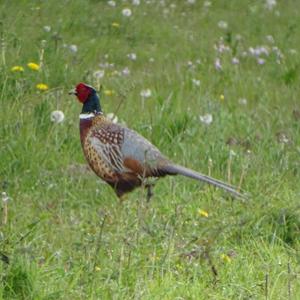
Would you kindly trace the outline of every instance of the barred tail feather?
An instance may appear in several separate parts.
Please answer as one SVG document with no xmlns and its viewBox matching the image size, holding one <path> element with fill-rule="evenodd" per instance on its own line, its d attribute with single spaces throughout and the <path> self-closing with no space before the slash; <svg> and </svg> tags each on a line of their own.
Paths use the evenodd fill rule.
<svg viewBox="0 0 300 300">
<path fill-rule="evenodd" d="M 221 181 L 208 176 L 192 170 L 179 165 L 175 165 L 171 164 L 173 165 L 167 165 L 163 167 L 163 171 L 170 175 L 181 175 L 195 179 L 215 186 L 222 189 L 227 191 L 233 195 L 234 196 L 242 198 L 246 198 L 246 196 L 237 191 L 237 188 Z"/>
</svg>

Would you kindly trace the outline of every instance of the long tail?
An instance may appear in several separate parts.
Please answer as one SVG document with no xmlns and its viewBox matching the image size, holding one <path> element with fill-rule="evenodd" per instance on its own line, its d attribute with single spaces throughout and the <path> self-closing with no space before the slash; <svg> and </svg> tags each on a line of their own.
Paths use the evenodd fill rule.
<svg viewBox="0 0 300 300">
<path fill-rule="evenodd" d="M 192 170 L 179 165 L 172 165 L 171 164 L 163 167 L 163 171 L 170 175 L 181 175 L 195 179 L 210 184 L 227 191 L 233 195 L 234 196 L 242 198 L 247 198 L 246 196 L 237 191 L 237 188 L 221 181 L 208 176 Z"/>
</svg>

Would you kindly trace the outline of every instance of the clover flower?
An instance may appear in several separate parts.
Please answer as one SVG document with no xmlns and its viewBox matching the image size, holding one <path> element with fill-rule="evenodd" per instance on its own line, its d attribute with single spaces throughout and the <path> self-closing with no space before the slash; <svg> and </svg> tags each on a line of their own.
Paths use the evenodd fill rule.
<svg viewBox="0 0 300 300">
<path fill-rule="evenodd" d="M 29 69 L 30 68 L 31 70 L 38 71 L 40 69 L 40 65 L 33 62 L 29 62 L 27 65 Z"/>
<path fill-rule="evenodd" d="M 51 112 L 50 119 L 53 123 L 60 123 L 64 121 L 64 114 L 63 112 L 59 110 L 54 110 L 56 111 Z"/>
<path fill-rule="evenodd" d="M 41 91 L 45 91 L 49 89 L 48 85 L 47 85 L 43 83 L 40 83 L 36 85 L 36 88 Z"/>
<path fill-rule="evenodd" d="M 12 72 L 23 72 L 24 70 L 25 69 L 21 66 L 16 65 L 18 66 L 13 66 L 11 69 Z"/>
</svg>

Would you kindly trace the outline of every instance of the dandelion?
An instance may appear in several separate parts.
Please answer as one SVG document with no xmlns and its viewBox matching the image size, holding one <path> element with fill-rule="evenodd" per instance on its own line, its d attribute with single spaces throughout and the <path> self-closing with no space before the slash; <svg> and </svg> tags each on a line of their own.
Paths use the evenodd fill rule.
<svg viewBox="0 0 300 300">
<path fill-rule="evenodd" d="M 132 4 L 137 6 L 140 5 L 140 0 L 132 0 Z"/>
<path fill-rule="evenodd" d="M 107 96 L 112 96 L 114 93 L 114 91 L 112 90 L 104 90 L 104 94 Z"/>
<path fill-rule="evenodd" d="M 73 44 L 69 46 L 69 50 L 73 53 L 77 53 L 78 49 L 77 45 Z"/>
<path fill-rule="evenodd" d="M 227 22 L 224 21 L 222 20 L 218 22 L 218 27 L 222 29 L 227 29 L 228 27 L 228 26 Z"/>
<path fill-rule="evenodd" d="M 152 93 L 150 89 L 144 89 L 146 90 L 142 90 L 140 93 L 141 97 L 146 98 L 147 98 L 151 97 Z"/>
<path fill-rule="evenodd" d="M 198 215 L 202 217 L 206 217 L 206 219 L 209 215 L 207 211 L 200 209 L 198 211 Z"/>
<path fill-rule="evenodd" d="M 215 69 L 219 71 L 222 70 L 222 66 L 221 61 L 219 58 L 216 58 L 215 63 Z"/>
<path fill-rule="evenodd" d="M 194 85 L 199 87 L 200 85 L 200 80 L 194 79 L 192 79 L 192 82 Z"/>
<path fill-rule="evenodd" d="M 111 25 L 113 26 L 111 27 L 118 28 L 120 27 L 120 24 L 116 22 L 113 22 Z"/>
<path fill-rule="evenodd" d="M 112 7 L 115 7 L 116 6 L 116 2 L 111 0 L 107 2 L 108 5 Z"/>
<path fill-rule="evenodd" d="M 12 72 L 23 72 L 24 70 L 25 69 L 21 66 L 13 66 L 11 69 Z"/>
<path fill-rule="evenodd" d="M 129 17 L 133 14 L 132 13 L 131 9 L 127 8 L 124 8 L 122 11 L 123 16 L 128 17 Z"/>
<path fill-rule="evenodd" d="M 50 120 L 54 123 L 58 123 L 56 124 L 63 122 L 64 120 L 64 114 L 63 112 L 59 110 L 54 110 L 56 111 L 51 112 L 50 116 Z"/>
<path fill-rule="evenodd" d="M 45 32 L 50 32 L 51 31 L 51 27 L 49 26 L 44 26 L 43 28 Z"/>
<path fill-rule="evenodd" d="M 93 77 L 98 78 L 96 79 L 100 79 L 104 77 L 105 73 L 105 71 L 103 70 L 98 70 L 93 73 Z"/>
<path fill-rule="evenodd" d="M 224 254 L 224 253 L 220 255 L 220 257 L 224 262 L 229 263 L 231 262 L 231 258 L 226 254 Z"/>
<path fill-rule="evenodd" d="M 127 56 L 130 60 L 135 61 L 137 59 L 137 55 L 134 53 L 131 53 L 127 54 Z"/>
<path fill-rule="evenodd" d="M 41 91 L 45 91 L 49 89 L 48 85 L 47 85 L 43 83 L 40 83 L 36 85 L 36 88 Z"/>
<path fill-rule="evenodd" d="M 108 113 L 106 116 L 108 119 L 112 121 L 112 123 L 117 123 L 118 121 L 118 117 L 113 113 Z"/>
<path fill-rule="evenodd" d="M 40 65 L 37 64 L 33 62 L 31 62 L 27 64 L 28 68 L 32 69 L 30 70 L 38 71 L 40 69 Z"/>
<path fill-rule="evenodd" d="M 224 101 L 225 99 L 225 97 L 222 93 L 220 96 L 220 101 Z"/>
<path fill-rule="evenodd" d="M 210 114 L 206 114 L 201 116 L 200 114 L 199 118 L 202 123 L 206 125 L 210 125 L 211 124 L 213 120 L 213 116 Z"/>
</svg>

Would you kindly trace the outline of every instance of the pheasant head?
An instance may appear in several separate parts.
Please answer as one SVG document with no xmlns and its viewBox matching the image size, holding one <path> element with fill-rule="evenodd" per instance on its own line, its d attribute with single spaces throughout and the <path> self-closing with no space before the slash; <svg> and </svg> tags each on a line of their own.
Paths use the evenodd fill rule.
<svg viewBox="0 0 300 300">
<path fill-rule="evenodd" d="M 84 83 L 80 83 L 76 85 L 75 89 L 72 90 L 68 93 L 71 94 L 76 95 L 77 98 L 83 105 L 81 113 L 83 114 L 94 113 L 98 113 L 102 112 L 102 109 L 101 109 L 99 97 L 96 90 L 92 87 Z"/>
</svg>

